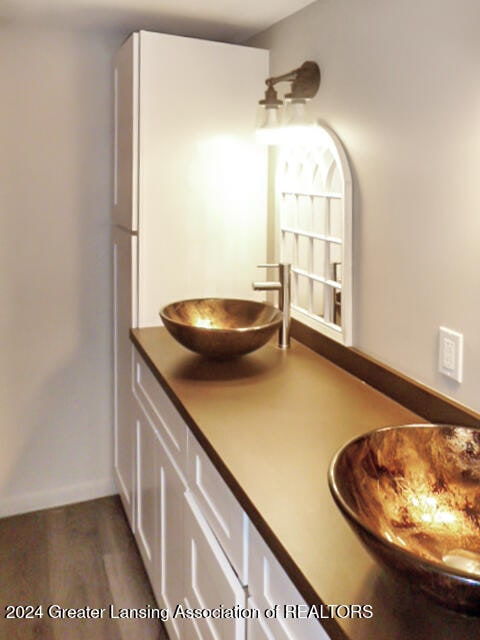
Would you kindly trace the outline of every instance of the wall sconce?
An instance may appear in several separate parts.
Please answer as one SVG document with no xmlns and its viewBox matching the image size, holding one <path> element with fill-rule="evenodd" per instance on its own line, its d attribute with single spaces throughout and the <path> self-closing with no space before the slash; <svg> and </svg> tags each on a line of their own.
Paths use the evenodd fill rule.
<svg viewBox="0 0 480 640">
<path fill-rule="evenodd" d="M 318 64 L 312 61 L 306 61 L 299 67 L 287 73 L 274 77 L 267 78 L 266 83 L 267 87 L 264 99 L 260 100 L 261 110 L 259 122 L 256 131 L 258 140 L 266 144 L 278 144 L 285 139 L 285 135 L 288 131 L 288 138 L 294 139 L 295 135 L 307 127 L 311 127 L 314 123 L 307 112 L 306 102 L 316 95 L 320 84 L 320 70 Z M 291 92 L 284 95 L 284 101 L 279 100 L 275 85 L 281 82 L 291 82 Z M 281 116 L 282 106 L 284 110 L 283 119 Z"/>
</svg>

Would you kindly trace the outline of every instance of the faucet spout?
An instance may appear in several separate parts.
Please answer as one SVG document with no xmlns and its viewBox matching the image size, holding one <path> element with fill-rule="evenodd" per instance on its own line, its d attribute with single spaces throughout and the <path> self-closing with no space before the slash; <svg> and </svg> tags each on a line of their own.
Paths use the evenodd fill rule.
<svg viewBox="0 0 480 640">
<path fill-rule="evenodd" d="M 276 264 L 263 264 L 257 266 L 265 268 L 278 268 L 279 281 L 252 282 L 252 286 L 254 290 L 263 290 L 268 291 L 275 290 L 279 290 L 279 309 L 282 313 L 283 319 L 279 331 L 279 339 L 278 346 L 282 349 L 286 349 L 290 347 L 290 318 L 291 296 L 291 265 L 287 263 L 280 263 Z"/>
<path fill-rule="evenodd" d="M 272 290 L 281 290 L 282 286 L 280 282 L 276 281 L 266 281 L 264 282 L 254 282 L 253 281 L 252 286 L 254 290 L 263 290 L 267 291 Z"/>
</svg>

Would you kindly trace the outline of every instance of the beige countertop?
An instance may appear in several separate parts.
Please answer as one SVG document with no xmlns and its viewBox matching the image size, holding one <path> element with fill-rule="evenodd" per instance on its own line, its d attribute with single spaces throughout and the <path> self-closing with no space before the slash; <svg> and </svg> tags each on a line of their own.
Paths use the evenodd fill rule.
<svg viewBox="0 0 480 640">
<path fill-rule="evenodd" d="M 322 620 L 330 637 L 357 640 L 457 640 L 480 638 L 480 620 L 461 616 L 440 608 L 391 579 L 370 558 L 339 512 L 330 495 L 327 479 L 328 466 L 335 451 L 348 440 L 364 432 L 381 426 L 422 422 L 421 418 L 294 340 L 289 351 L 279 351 L 274 341 L 253 354 L 227 362 L 207 361 L 178 345 L 162 327 L 131 330 L 132 339 L 163 386 L 252 520 L 309 604 L 321 601 L 326 604 L 372 604 L 374 613 L 371 619 Z"/>
</svg>

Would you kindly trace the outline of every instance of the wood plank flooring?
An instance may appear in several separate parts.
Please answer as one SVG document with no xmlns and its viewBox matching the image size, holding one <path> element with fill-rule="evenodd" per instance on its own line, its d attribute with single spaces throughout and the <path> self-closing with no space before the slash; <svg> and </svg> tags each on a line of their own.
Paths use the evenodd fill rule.
<svg viewBox="0 0 480 640">
<path fill-rule="evenodd" d="M 116 614 L 120 608 L 134 608 L 157 607 L 134 540 L 125 517 L 118 495 L 87 502 L 0 519 L 0 640 L 169 640 L 160 620 L 117 619 L 110 616 L 110 604 Z M 48 615 L 48 609 L 53 604 L 63 608 L 85 610 L 89 608 L 106 609 L 102 619 L 58 618 Z M 41 607 L 42 616 L 31 619 L 6 619 L 7 605 Z M 56 607 L 51 612 L 56 615 Z"/>
</svg>

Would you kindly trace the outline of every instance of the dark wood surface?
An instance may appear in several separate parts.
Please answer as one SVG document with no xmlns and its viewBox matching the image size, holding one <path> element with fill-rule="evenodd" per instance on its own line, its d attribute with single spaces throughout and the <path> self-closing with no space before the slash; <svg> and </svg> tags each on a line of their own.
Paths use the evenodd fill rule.
<svg viewBox="0 0 480 640">
<path fill-rule="evenodd" d="M 110 616 L 110 607 L 116 616 L 120 608 L 138 609 L 157 606 L 118 497 L 114 496 L 87 502 L 0 519 L 0 638 L 11 640 L 118 640 L 169 640 L 159 620 L 117 619 Z M 102 619 L 60 618 L 49 617 L 48 608 L 52 605 L 84 611 L 88 607 L 106 610 Z M 42 607 L 43 616 L 30 619 L 6 619 L 7 605 Z"/>
</svg>

